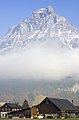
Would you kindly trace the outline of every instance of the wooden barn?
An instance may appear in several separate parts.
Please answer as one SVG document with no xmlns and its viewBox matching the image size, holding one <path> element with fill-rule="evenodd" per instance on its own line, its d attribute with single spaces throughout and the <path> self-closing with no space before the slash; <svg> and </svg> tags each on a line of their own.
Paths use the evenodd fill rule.
<svg viewBox="0 0 79 120">
<path fill-rule="evenodd" d="M 38 102 L 38 104 L 34 106 L 32 106 L 31 112 L 31 116 L 36 116 L 43 115 L 45 117 L 70 117 L 74 115 L 75 115 L 75 114 L 78 110 L 73 104 L 66 99 L 53 98 L 45 97 L 43 100 L 43 97 L 41 102 Z"/>
<path fill-rule="evenodd" d="M 21 110 L 22 108 L 19 104 L 15 103 L 5 103 L 4 105 L 0 107 L 0 117 L 3 118 L 7 118 L 8 116 L 8 114 L 9 112 Z"/>
</svg>

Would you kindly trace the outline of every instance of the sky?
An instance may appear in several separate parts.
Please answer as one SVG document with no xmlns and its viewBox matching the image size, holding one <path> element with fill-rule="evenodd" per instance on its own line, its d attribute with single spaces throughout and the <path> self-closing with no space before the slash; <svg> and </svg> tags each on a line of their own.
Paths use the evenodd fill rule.
<svg viewBox="0 0 79 120">
<path fill-rule="evenodd" d="M 48 8 L 46 7 L 51 6 L 55 9 L 56 13 L 67 18 L 69 22 L 78 28 L 79 28 L 79 18 L 78 14 L 79 8 L 79 0 L 0 0 L 0 36 L 4 36 L 7 33 L 9 28 L 16 24 L 18 24 L 22 21 L 26 19 L 29 19 L 31 16 L 33 11 L 35 11 L 39 9 L 40 8 Z"/>
</svg>

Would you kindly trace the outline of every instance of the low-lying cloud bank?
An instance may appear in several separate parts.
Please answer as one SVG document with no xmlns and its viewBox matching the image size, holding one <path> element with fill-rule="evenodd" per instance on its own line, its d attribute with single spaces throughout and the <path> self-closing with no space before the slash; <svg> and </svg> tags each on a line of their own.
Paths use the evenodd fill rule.
<svg viewBox="0 0 79 120">
<path fill-rule="evenodd" d="M 31 49 L 20 52 L 9 54 L 1 55 L 0 58 L 0 79 L 3 80 L 15 80 L 13 79 L 20 80 L 59 80 L 64 78 L 68 76 L 75 76 L 79 77 L 79 51 L 73 51 L 75 50 L 65 52 L 53 50 L 51 50 L 40 48 L 34 48 L 32 49 Z"/>
</svg>

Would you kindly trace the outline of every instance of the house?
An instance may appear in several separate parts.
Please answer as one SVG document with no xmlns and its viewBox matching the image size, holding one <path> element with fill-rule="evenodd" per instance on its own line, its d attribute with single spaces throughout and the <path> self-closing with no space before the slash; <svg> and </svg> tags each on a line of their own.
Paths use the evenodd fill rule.
<svg viewBox="0 0 79 120">
<path fill-rule="evenodd" d="M 19 111 L 13 111 L 8 113 L 8 118 L 31 118 L 31 108 L 26 108 L 28 109 L 17 110 Z"/>
<path fill-rule="evenodd" d="M 8 114 L 9 112 L 21 110 L 22 108 L 19 104 L 15 103 L 5 103 L 4 105 L 0 107 L 0 117 L 3 118 L 8 118 Z"/>
<path fill-rule="evenodd" d="M 31 110 L 31 116 L 35 116 L 44 115 L 44 117 L 70 117 L 74 115 L 72 114 L 75 114 L 78 110 L 71 102 L 66 99 L 52 98 L 46 97 L 45 96 L 43 100 L 43 98 L 42 96 L 42 101 L 40 100 L 38 100 L 38 104 L 37 105 L 37 100 L 34 100 L 36 101 L 36 105 L 35 102 L 34 103 Z"/>
</svg>

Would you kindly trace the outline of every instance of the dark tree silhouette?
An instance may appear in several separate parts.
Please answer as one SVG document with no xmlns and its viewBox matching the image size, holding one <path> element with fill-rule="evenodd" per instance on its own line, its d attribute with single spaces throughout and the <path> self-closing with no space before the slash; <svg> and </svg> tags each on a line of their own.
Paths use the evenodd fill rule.
<svg viewBox="0 0 79 120">
<path fill-rule="evenodd" d="M 24 100 L 23 105 L 22 104 L 23 109 L 25 109 L 29 108 L 29 104 L 28 104 L 27 100 Z"/>
</svg>

